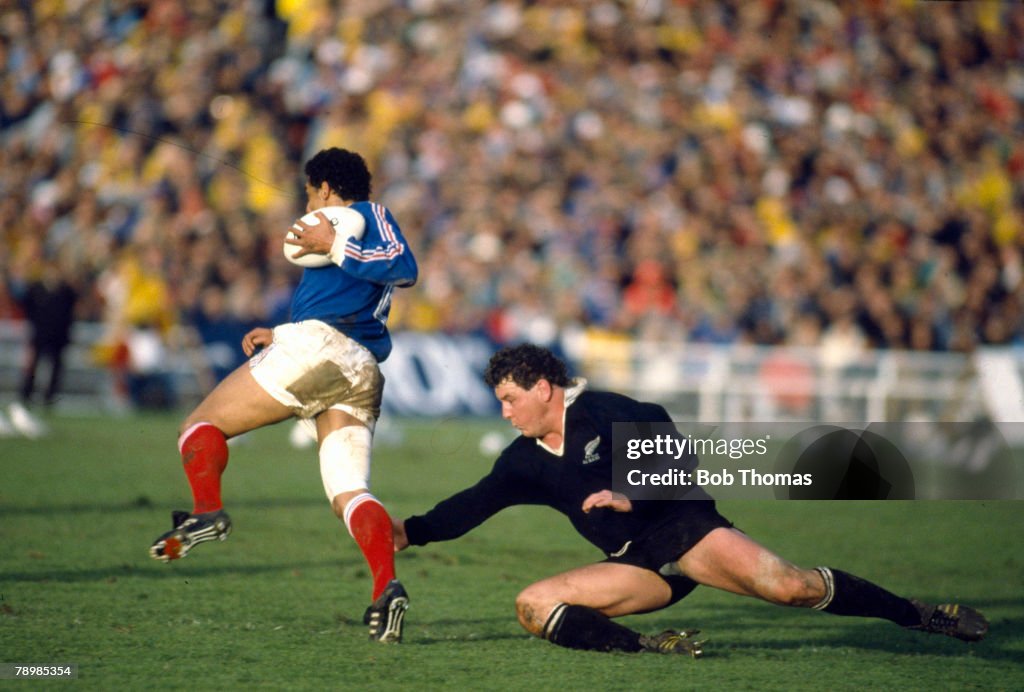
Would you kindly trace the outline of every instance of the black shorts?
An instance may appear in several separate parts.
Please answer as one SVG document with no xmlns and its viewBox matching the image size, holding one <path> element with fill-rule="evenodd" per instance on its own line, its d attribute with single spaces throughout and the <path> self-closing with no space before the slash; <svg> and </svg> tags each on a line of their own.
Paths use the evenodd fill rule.
<svg viewBox="0 0 1024 692">
<path fill-rule="evenodd" d="M 605 562 L 638 566 L 655 572 L 667 583 L 673 593 L 667 606 L 676 603 L 695 589 L 698 583 L 677 572 L 675 562 L 715 528 L 730 528 L 734 525 L 718 512 L 713 501 L 679 501 L 680 512 L 665 520 L 660 521 L 635 540 L 630 542 L 623 551 L 607 558 Z"/>
</svg>

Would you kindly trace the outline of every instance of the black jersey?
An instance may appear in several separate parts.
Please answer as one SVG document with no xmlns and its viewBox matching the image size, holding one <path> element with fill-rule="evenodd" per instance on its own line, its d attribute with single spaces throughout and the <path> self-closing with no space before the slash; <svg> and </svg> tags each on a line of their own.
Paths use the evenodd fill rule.
<svg viewBox="0 0 1024 692">
<path fill-rule="evenodd" d="M 622 551 L 627 544 L 666 522 L 678 521 L 700 505 L 713 505 L 713 501 L 634 500 L 632 512 L 616 512 L 608 508 L 598 508 L 584 514 L 581 504 L 590 494 L 612 488 L 612 423 L 617 422 L 671 422 L 669 415 L 661 405 L 641 402 L 616 393 L 583 390 L 566 408 L 562 452 L 559 456 L 531 438 L 520 436 L 503 451 L 488 474 L 475 485 L 441 502 L 426 514 L 406 519 L 405 528 L 410 544 L 417 545 L 458 538 L 501 510 L 512 505 L 546 505 L 566 515 L 581 535 L 608 555 Z"/>
</svg>

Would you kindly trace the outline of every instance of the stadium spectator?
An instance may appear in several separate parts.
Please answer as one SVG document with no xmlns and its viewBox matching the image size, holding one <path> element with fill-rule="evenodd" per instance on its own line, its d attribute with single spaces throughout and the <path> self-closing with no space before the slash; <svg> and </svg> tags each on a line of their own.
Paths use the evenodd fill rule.
<svg viewBox="0 0 1024 692">
<path fill-rule="evenodd" d="M 165 267 L 164 256 L 156 244 L 143 246 L 129 245 L 124 248 L 117 259 L 97 280 L 97 289 L 104 308 L 104 333 L 100 342 L 93 346 L 93 355 L 97 362 L 109 368 L 113 382 L 114 408 L 119 411 L 134 408 L 167 408 L 177 404 L 173 378 L 167 368 L 168 351 L 177 337 L 178 317 Z"/>
<path fill-rule="evenodd" d="M 210 369 L 212 382 L 219 382 L 247 360 L 241 346 L 245 334 L 258 325 L 254 322 L 240 320 L 234 312 L 228 309 L 224 287 L 213 285 L 204 288 L 196 306 L 187 313 L 187 319 L 198 334 Z"/>
<path fill-rule="evenodd" d="M 55 404 L 61 388 L 66 348 L 70 342 L 71 330 L 75 320 L 75 308 L 79 291 L 72 274 L 63 271 L 56 261 L 43 256 L 24 281 L 12 281 L 11 290 L 29 326 L 28 356 L 25 364 L 19 391 L 19 401 L 11 404 L 8 412 L 11 422 L 17 430 L 30 437 L 38 437 L 46 432 L 46 425 L 30 412 L 36 390 L 36 377 L 42 364 L 49 366 L 48 380 L 43 391 L 42 403 L 49 409 Z"/>
<path fill-rule="evenodd" d="M 27 406 L 31 405 L 35 391 L 35 379 L 39 366 L 46 361 L 50 368 L 48 381 L 43 393 L 43 404 L 50 408 L 56 401 L 62 380 L 65 350 L 70 341 L 71 329 L 74 323 L 78 290 L 73 282 L 73 275 L 63 271 L 55 260 L 43 258 L 36 274 L 23 285 L 14 285 L 14 293 L 30 327 L 29 357 L 21 384 L 20 394 L 21 402 Z"/>
</svg>

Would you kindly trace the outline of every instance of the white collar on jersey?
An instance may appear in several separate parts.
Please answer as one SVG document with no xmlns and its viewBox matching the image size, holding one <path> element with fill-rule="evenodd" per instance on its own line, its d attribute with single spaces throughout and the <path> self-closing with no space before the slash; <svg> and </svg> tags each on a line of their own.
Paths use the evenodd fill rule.
<svg viewBox="0 0 1024 692">
<path fill-rule="evenodd" d="M 538 438 L 536 443 L 551 454 L 559 457 L 563 456 L 565 448 L 566 430 L 566 411 L 570 405 L 572 405 L 578 397 L 587 387 L 587 379 L 580 377 L 571 380 L 570 386 L 565 389 L 564 396 L 564 405 L 562 419 L 562 441 L 560 446 L 556 449 L 550 447 L 543 442 Z"/>
</svg>

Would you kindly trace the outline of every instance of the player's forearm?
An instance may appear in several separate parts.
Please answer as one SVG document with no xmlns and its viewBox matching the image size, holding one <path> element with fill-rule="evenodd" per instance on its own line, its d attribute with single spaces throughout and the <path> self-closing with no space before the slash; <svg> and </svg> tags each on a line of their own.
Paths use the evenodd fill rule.
<svg viewBox="0 0 1024 692">
<path fill-rule="evenodd" d="M 460 537 L 482 523 L 509 504 L 504 496 L 489 491 L 489 487 L 484 481 L 476 486 L 462 491 L 440 502 L 432 509 L 423 515 L 411 517 L 405 520 L 405 529 L 410 545 L 424 545 L 428 543 L 450 540 Z"/>
<path fill-rule="evenodd" d="M 425 515 L 410 517 L 404 521 L 407 539 L 410 545 L 421 546 L 428 543 L 452 540 L 460 537 L 479 525 L 490 516 L 460 514 L 456 511 L 446 511 L 439 506 Z"/>
</svg>

